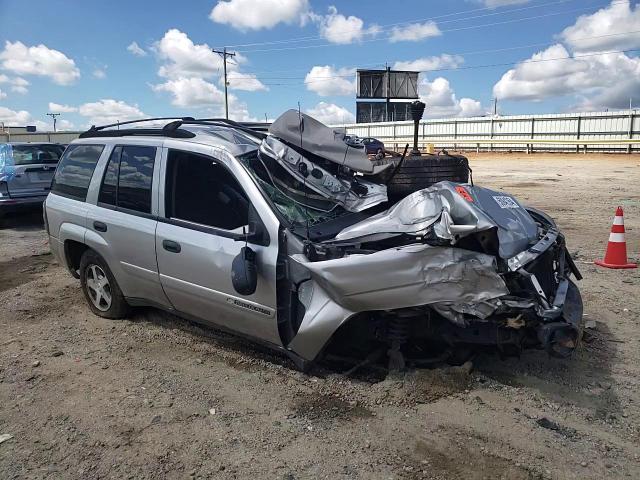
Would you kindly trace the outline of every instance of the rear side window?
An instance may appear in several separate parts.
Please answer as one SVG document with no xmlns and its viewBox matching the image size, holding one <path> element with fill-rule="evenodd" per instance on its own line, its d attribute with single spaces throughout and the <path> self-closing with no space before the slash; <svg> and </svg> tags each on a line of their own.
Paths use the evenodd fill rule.
<svg viewBox="0 0 640 480">
<path fill-rule="evenodd" d="M 98 202 L 115 206 L 117 205 L 117 196 L 118 176 L 122 147 L 118 146 L 114 148 L 114 149 L 110 157 L 104 176 L 102 185 L 99 194 Z"/>
<path fill-rule="evenodd" d="M 121 208 L 148 214 L 151 214 L 151 195 L 153 171 L 156 152 L 156 147 L 140 146 L 116 146 L 111 155 L 104 176 L 98 199 L 100 203 L 111 205 Z"/>
<path fill-rule="evenodd" d="M 52 184 L 51 191 L 55 193 L 85 201 L 89 185 L 96 165 L 105 145 L 71 145 L 66 150 L 58 165 Z"/>
</svg>

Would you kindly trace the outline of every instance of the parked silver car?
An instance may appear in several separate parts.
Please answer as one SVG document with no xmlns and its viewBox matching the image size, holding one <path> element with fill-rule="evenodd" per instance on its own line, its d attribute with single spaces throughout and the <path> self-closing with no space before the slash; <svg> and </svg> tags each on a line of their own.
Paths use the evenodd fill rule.
<svg viewBox="0 0 640 480">
<path fill-rule="evenodd" d="M 388 359 L 391 369 L 438 360 L 459 359 L 477 347 L 491 346 L 508 355 L 526 347 L 545 348 L 552 356 L 567 357 L 579 342 L 582 314 L 581 295 L 569 276 L 580 276 L 552 219 L 540 212 L 523 207 L 512 195 L 472 185 L 443 182 L 413 192 L 393 205 L 387 199 L 385 183 L 393 173 L 395 161 L 372 162 L 361 148 L 350 147 L 341 134 L 296 111 L 288 111 L 273 123 L 267 133 L 225 120 L 153 119 L 151 123 L 90 128 L 68 147 L 57 170 L 45 210 L 51 248 L 58 259 L 79 280 L 92 312 L 107 318 L 123 318 L 131 306 L 153 306 L 245 335 L 287 353 L 301 369 L 325 355 L 356 362 Z"/>
<path fill-rule="evenodd" d="M 49 191 L 54 172 L 65 147 L 61 145 L 52 143 L 0 143 L 0 215 L 28 207 L 41 206 Z"/>
</svg>

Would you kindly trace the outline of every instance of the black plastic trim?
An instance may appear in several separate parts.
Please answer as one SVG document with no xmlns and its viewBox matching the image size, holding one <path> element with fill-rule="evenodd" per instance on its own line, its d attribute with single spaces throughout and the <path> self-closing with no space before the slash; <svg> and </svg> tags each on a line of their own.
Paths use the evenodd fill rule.
<svg viewBox="0 0 640 480">
<path fill-rule="evenodd" d="M 139 129 L 102 130 L 91 129 L 79 135 L 79 138 L 116 137 L 133 136 L 157 136 L 175 138 L 192 138 L 196 136 L 196 134 L 187 130 L 179 129 L 149 128 L 145 129 Z"/>
<path fill-rule="evenodd" d="M 230 238 L 237 241 L 244 241 L 245 235 L 241 233 L 237 233 L 222 229 L 184 220 L 182 220 L 175 218 L 169 218 L 157 217 L 158 221 L 176 226 L 206 233 L 226 238 Z M 266 238 L 259 242 L 254 239 L 249 239 L 248 243 L 263 246 L 268 246 L 270 242 L 268 234 L 265 230 Z"/>
</svg>

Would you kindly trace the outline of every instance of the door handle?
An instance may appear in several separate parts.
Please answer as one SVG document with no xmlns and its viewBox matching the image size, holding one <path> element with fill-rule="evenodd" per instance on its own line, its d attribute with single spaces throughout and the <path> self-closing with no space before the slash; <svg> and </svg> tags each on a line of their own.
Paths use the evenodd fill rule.
<svg viewBox="0 0 640 480">
<path fill-rule="evenodd" d="M 93 224 L 93 226 L 96 231 L 102 232 L 106 232 L 107 230 L 107 226 L 105 223 L 98 221 L 94 221 Z"/>
<path fill-rule="evenodd" d="M 174 241 L 165 239 L 162 243 L 164 249 L 170 252 L 175 253 L 180 253 L 181 251 L 181 245 L 178 243 Z"/>
</svg>

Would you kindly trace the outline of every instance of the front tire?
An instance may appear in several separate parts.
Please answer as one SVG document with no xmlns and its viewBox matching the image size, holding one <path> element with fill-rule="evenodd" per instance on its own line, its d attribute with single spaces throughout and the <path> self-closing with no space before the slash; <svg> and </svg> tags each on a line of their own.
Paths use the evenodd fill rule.
<svg viewBox="0 0 640 480">
<path fill-rule="evenodd" d="M 80 279 L 83 292 L 89 306 L 93 313 L 104 318 L 115 319 L 124 318 L 129 313 L 130 309 L 113 275 L 108 266 L 102 257 L 92 250 L 86 250 L 81 258 L 80 265 Z"/>
</svg>

